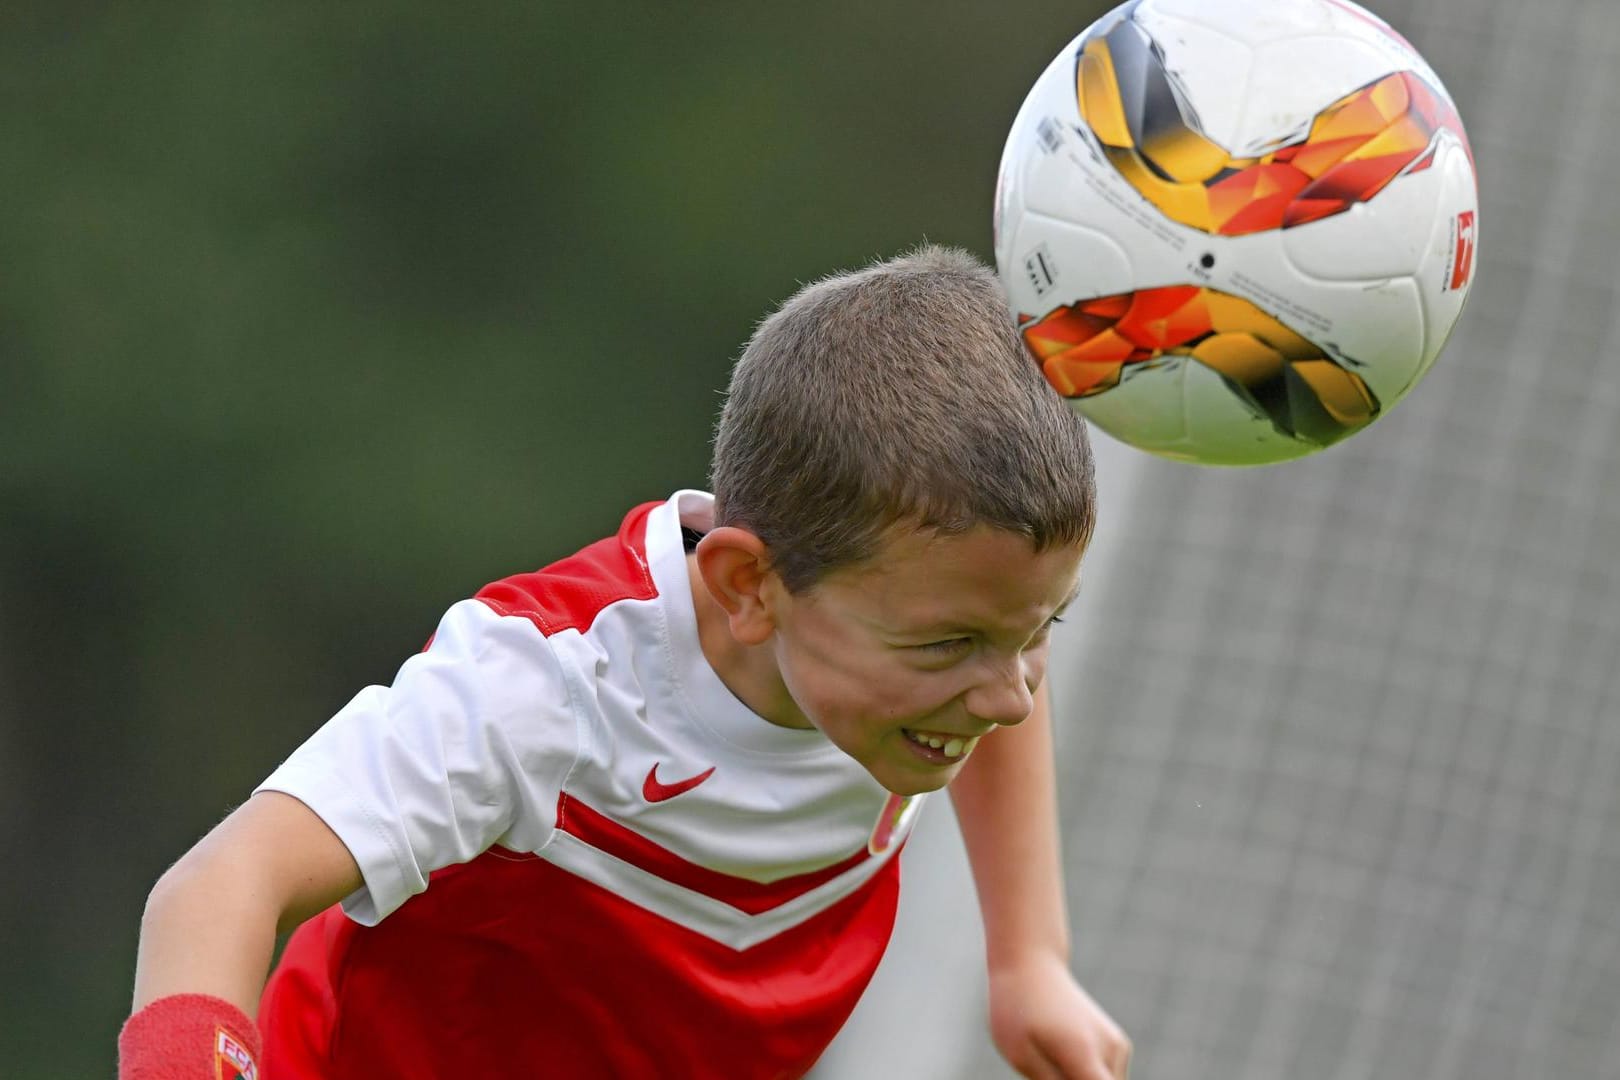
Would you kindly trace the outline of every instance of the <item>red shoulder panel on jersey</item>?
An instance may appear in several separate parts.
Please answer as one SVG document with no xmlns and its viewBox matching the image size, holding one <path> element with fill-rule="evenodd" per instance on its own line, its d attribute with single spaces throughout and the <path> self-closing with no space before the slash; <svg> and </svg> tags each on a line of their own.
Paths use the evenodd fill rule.
<svg viewBox="0 0 1620 1080">
<path fill-rule="evenodd" d="M 649 567 L 646 548 L 647 518 L 661 502 L 648 502 L 630 511 L 616 535 L 592 544 L 573 555 L 533 572 L 512 576 L 482 588 L 475 596 L 501 615 L 527 617 L 546 636 L 568 629 L 587 630 L 597 614 L 605 607 L 620 600 L 650 600 L 658 594 Z"/>
</svg>

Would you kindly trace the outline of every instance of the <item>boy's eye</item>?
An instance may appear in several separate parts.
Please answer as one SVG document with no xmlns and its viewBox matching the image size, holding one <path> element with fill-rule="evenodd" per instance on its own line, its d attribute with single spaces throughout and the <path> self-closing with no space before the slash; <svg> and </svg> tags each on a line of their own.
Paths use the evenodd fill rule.
<svg viewBox="0 0 1620 1080">
<path fill-rule="evenodd" d="M 957 652 L 972 645 L 972 639 L 965 636 L 918 644 L 912 648 L 928 652 L 948 654 Z M 1064 621 L 1061 617 L 1054 615 L 1039 630 L 1032 641 L 1037 642 L 1044 641 L 1053 626 Z"/>
<path fill-rule="evenodd" d="M 1043 648 L 1048 644 L 1052 628 L 1064 620 L 1060 617 L 1054 615 L 1040 628 L 1027 644 L 1025 648 Z"/>
</svg>

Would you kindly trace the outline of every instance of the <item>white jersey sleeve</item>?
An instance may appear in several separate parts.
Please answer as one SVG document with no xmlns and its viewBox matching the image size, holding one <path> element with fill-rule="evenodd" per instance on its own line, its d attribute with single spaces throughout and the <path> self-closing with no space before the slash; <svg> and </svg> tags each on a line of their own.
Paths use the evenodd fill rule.
<svg viewBox="0 0 1620 1080">
<path fill-rule="evenodd" d="M 504 617 L 479 600 L 465 600 L 448 610 L 427 649 L 404 663 L 391 687 L 369 686 L 311 736 L 257 790 L 281 791 L 302 800 L 341 838 L 359 865 L 365 885 L 343 901 L 344 910 L 358 922 L 372 926 L 426 886 L 432 870 L 470 860 L 497 843 L 530 853 L 546 846 L 555 831 L 558 795 L 580 752 L 583 726 L 570 698 L 568 679 L 543 634 L 528 619 Z"/>
</svg>

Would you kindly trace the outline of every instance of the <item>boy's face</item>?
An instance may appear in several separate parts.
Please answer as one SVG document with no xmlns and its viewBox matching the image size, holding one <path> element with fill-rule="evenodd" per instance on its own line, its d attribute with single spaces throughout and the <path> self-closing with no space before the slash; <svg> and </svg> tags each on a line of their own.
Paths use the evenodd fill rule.
<svg viewBox="0 0 1620 1080">
<path fill-rule="evenodd" d="M 1045 675 L 1050 625 L 1077 591 L 1082 548 L 1064 547 L 1036 553 L 1026 537 L 984 526 L 956 536 L 897 529 L 876 557 L 830 573 L 808 592 L 777 595 L 773 656 L 796 715 L 771 717 L 790 726 L 814 726 L 863 766 L 891 793 L 911 794 L 940 789 L 955 775 L 980 738 L 1000 726 L 1021 723 L 1033 709 L 1033 693 Z"/>
</svg>

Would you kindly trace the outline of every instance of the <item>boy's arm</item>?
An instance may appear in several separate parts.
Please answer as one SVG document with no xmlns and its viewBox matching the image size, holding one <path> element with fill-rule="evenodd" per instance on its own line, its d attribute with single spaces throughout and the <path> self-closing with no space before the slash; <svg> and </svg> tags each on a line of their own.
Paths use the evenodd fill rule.
<svg viewBox="0 0 1620 1080">
<path fill-rule="evenodd" d="M 141 926 L 132 1017 L 120 1035 L 120 1077 L 124 1080 L 184 1080 L 217 1076 L 222 1054 L 244 1075 L 253 1075 L 260 1041 L 252 1019 L 272 958 L 276 937 L 360 887 L 363 878 L 347 848 L 317 815 L 296 798 L 268 790 L 254 796 L 225 819 L 162 876 L 150 895 Z"/>
<path fill-rule="evenodd" d="M 1036 691 L 1034 711 L 1021 725 L 1003 729 L 982 740 L 949 788 L 974 876 L 986 934 L 992 1034 L 998 1048 L 1024 1076 L 1070 1080 L 1122 1080 L 1128 1073 L 1131 1045 L 1119 1027 L 1080 987 L 1069 971 L 1069 934 L 1059 850 L 1052 730 L 1048 690 L 1044 684 Z"/>
</svg>

